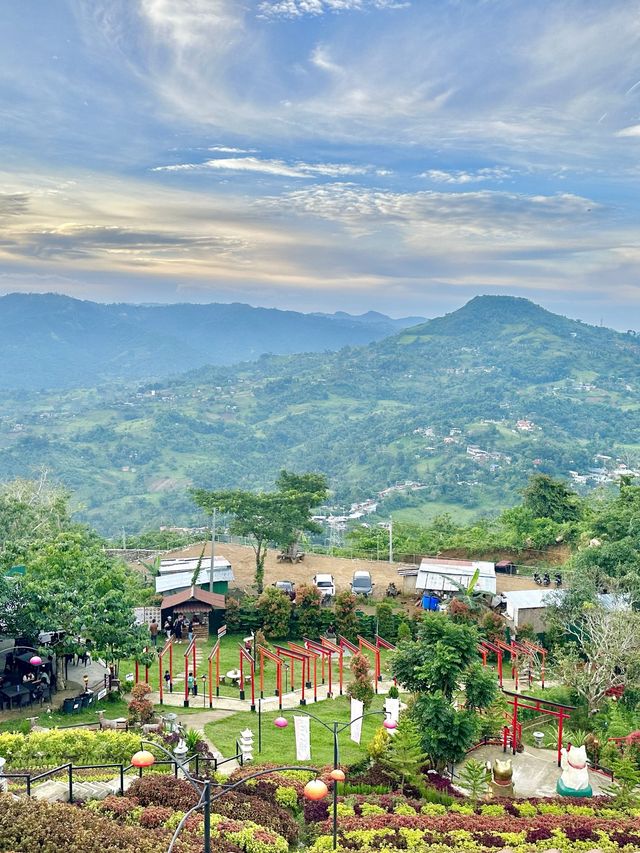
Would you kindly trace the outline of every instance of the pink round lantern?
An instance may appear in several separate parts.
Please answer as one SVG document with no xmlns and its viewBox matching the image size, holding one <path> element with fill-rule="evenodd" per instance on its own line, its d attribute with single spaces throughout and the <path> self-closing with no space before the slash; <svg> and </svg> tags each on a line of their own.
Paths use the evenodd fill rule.
<svg viewBox="0 0 640 853">
<path fill-rule="evenodd" d="M 274 725 L 279 728 L 284 728 L 288 726 L 288 720 L 281 716 L 277 717 L 274 721 Z"/>
<path fill-rule="evenodd" d="M 40 656 L 36 655 L 35 655 L 31 657 L 29 662 L 32 666 L 36 667 L 41 665 L 42 664 L 42 660 Z"/>
<path fill-rule="evenodd" d="M 397 728 L 397 723 L 391 719 L 385 719 L 383 723 L 383 726 L 388 730 L 393 730 Z"/>
<path fill-rule="evenodd" d="M 305 797 L 310 800 L 316 801 L 321 799 L 328 794 L 328 787 L 321 779 L 314 779 L 306 784 L 303 792 Z"/>
</svg>

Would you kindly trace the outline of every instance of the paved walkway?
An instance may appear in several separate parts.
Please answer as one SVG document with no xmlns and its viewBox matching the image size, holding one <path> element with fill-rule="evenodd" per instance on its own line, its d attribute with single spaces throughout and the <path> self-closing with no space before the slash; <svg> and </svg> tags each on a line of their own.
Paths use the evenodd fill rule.
<svg viewBox="0 0 640 853">
<path fill-rule="evenodd" d="M 557 765 L 557 754 L 555 750 L 524 747 L 524 751 L 515 755 L 503 753 L 502 747 L 496 746 L 486 746 L 478 749 L 471 753 L 467 758 L 477 760 L 484 764 L 488 761 L 492 762 L 496 758 L 503 760 L 508 758 L 512 760 L 514 791 L 517 798 L 543 797 L 556 797 L 556 784 L 561 774 L 561 770 Z M 609 780 L 596 772 L 590 771 L 589 775 L 594 795 L 603 794 L 603 788 L 609 784 Z M 465 762 L 456 766 L 456 775 L 458 775 Z"/>
</svg>

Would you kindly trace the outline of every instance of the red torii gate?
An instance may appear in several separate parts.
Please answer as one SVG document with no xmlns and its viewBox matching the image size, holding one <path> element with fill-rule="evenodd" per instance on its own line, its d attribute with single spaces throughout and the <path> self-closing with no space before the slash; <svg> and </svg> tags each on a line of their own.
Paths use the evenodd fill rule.
<svg viewBox="0 0 640 853">
<path fill-rule="evenodd" d="M 518 641 L 518 644 L 531 651 L 531 655 L 532 659 L 535 654 L 539 654 L 541 658 L 541 670 L 540 677 L 542 690 L 545 686 L 545 672 L 546 656 L 548 652 L 544 647 L 537 645 L 526 639 L 521 640 L 523 641 Z"/>
<path fill-rule="evenodd" d="M 213 707 L 213 661 L 215 657 L 216 668 L 215 685 L 216 697 L 219 697 L 220 693 L 220 639 L 217 639 L 208 657 L 208 675 L 209 683 L 208 688 L 209 708 Z"/>
<path fill-rule="evenodd" d="M 338 655 L 339 673 L 339 695 L 343 695 L 343 648 L 324 637 L 321 637 L 321 645 L 329 651 Z"/>
<path fill-rule="evenodd" d="M 295 691 L 294 681 L 295 677 L 295 661 L 301 663 L 301 696 L 300 705 L 306 705 L 305 690 L 305 667 L 306 657 L 298 653 L 291 649 L 281 646 L 276 646 L 276 653 L 279 657 L 282 656 L 290 660 L 291 672 L 291 690 Z"/>
<path fill-rule="evenodd" d="M 169 682 L 170 690 L 173 682 L 173 638 L 169 638 L 166 642 L 164 646 L 160 651 L 158 655 L 159 685 L 159 703 L 163 705 L 164 675 L 163 671 L 164 665 L 164 656 L 168 651 L 169 657 L 169 671 L 170 677 Z"/>
<path fill-rule="evenodd" d="M 265 658 L 276 664 L 276 688 L 275 695 L 279 697 L 279 701 L 278 706 L 281 711 L 282 707 L 282 667 L 283 663 L 282 659 L 268 649 L 262 646 L 258 646 L 257 651 L 260 662 L 260 699 L 264 698 L 264 662 Z"/>
<path fill-rule="evenodd" d="M 306 661 L 307 671 L 307 676 L 306 687 L 310 690 L 312 686 L 311 677 L 311 661 L 313 661 L 313 690 L 314 702 L 317 702 L 317 665 L 318 659 L 322 659 L 318 652 L 291 642 L 288 642 L 289 648 L 304 657 Z"/>
<path fill-rule="evenodd" d="M 575 706 L 569 706 L 547 700 L 503 690 L 504 695 L 514 697 L 508 700 L 513 709 L 511 725 L 511 737 L 512 751 L 515 756 L 521 732 L 521 726 L 518 722 L 518 709 L 532 710 L 558 719 L 557 763 L 559 767 L 561 762 L 562 737 L 564 721 L 570 719 L 571 711 L 575 710 Z M 502 747 L 506 752 L 506 731 Z M 527 701 L 534 704 L 526 704 Z M 505 730 L 510 727 L 505 726 Z"/>
<path fill-rule="evenodd" d="M 482 639 L 478 645 L 478 651 L 481 655 L 483 660 L 483 667 L 486 667 L 488 654 L 492 652 L 496 655 L 498 672 L 499 685 L 502 689 L 503 683 L 503 650 L 495 644 L 487 640 Z"/>
<path fill-rule="evenodd" d="M 184 654 L 185 672 L 184 697 L 184 707 L 189 707 L 189 687 L 188 683 L 189 665 L 189 656 L 192 655 L 192 664 L 194 681 L 197 675 L 197 670 L 196 647 L 195 638 L 189 644 Z"/>
<path fill-rule="evenodd" d="M 246 661 L 250 666 L 251 694 L 251 704 L 250 711 L 256 711 L 255 694 L 255 661 L 249 652 L 240 643 L 239 647 L 240 655 L 239 665 L 240 673 L 240 689 L 239 696 L 240 700 L 245 700 L 244 679 L 244 662 Z"/>
<path fill-rule="evenodd" d="M 321 656 L 321 679 L 323 686 L 325 682 L 325 658 L 328 664 L 328 687 L 327 698 L 332 698 L 333 694 L 332 683 L 332 660 L 333 650 L 325 647 L 316 642 L 305 638 L 304 643 L 306 648 L 313 651 L 317 654 Z"/>
<path fill-rule="evenodd" d="M 380 647 L 376 644 L 370 642 L 358 634 L 359 650 L 362 654 L 363 648 L 366 649 L 374 654 L 374 676 L 375 692 L 378 693 L 378 682 L 382 681 L 380 659 Z"/>
<path fill-rule="evenodd" d="M 375 636 L 375 642 L 377 647 L 382 649 L 395 651 L 398 648 L 393 644 L 387 641 L 377 634 Z"/>
</svg>

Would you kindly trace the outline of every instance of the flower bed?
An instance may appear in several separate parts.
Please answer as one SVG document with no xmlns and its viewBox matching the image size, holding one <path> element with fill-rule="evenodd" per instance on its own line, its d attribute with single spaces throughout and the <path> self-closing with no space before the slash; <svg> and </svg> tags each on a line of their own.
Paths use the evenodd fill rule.
<svg viewBox="0 0 640 853">
<path fill-rule="evenodd" d="M 434 853 L 444 850 L 473 851 L 492 851 L 508 849 L 517 853 L 531 853 L 552 848 L 575 851 L 597 849 L 604 851 L 637 851 L 640 847 L 640 820 L 636 815 L 607 807 L 585 814 L 587 807 L 564 805 L 564 813 L 544 813 L 544 803 L 538 803 L 535 816 L 517 818 L 499 806 L 484 806 L 485 813 L 460 814 L 460 808 L 431 815 L 389 813 L 355 816 L 343 815 L 339 822 L 339 845 L 344 850 L 409 849 Z M 311 849 L 312 853 L 322 853 L 331 849 L 331 821 L 326 821 L 318 827 L 322 833 Z M 435 810 L 438 804 L 425 804 Z"/>
</svg>

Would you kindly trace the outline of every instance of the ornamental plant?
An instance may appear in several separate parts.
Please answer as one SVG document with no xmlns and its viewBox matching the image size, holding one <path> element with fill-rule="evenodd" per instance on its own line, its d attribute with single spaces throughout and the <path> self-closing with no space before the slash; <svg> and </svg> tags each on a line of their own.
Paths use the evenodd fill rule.
<svg viewBox="0 0 640 853">
<path fill-rule="evenodd" d="M 359 700 L 363 703 L 365 710 L 369 708 L 374 696 L 374 688 L 372 682 L 372 677 L 369 670 L 369 661 L 363 654 L 359 653 L 354 655 L 351 661 L 351 670 L 353 678 L 349 684 L 346 692 L 349 697 Z"/>
<path fill-rule="evenodd" d="M 289 633 L 292 605 L 289 596 L 281 590 L 274 587 L 268 587 L 259 597 L 257 603 L 257 610 L 260 616 L 265 636 L 269 638 L 276 638 L 287 637 Z"/>
<path fill-rule="evenodd" d="M 140 682 L 135 685 L 132 690 L 132 699 L 129 703 L 128 708 L 128 718 L 130 723 L 148 723 L 154 718 L 154 710 L 152 702 L 148 699 L 151 689 L 148 684 Z"/>
</svg>

